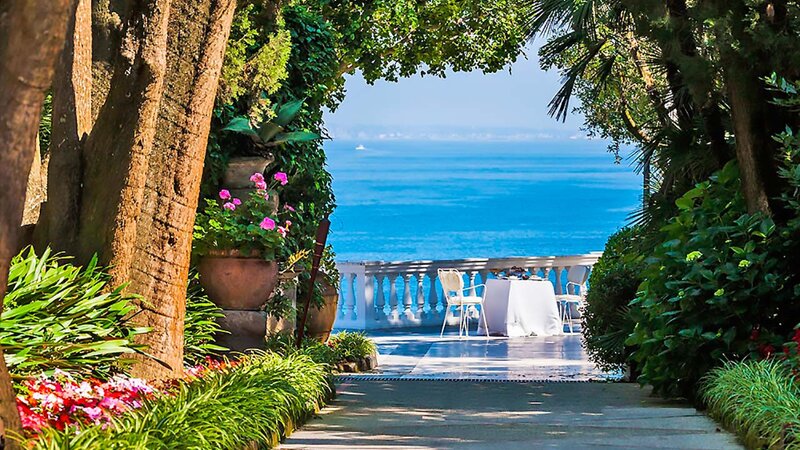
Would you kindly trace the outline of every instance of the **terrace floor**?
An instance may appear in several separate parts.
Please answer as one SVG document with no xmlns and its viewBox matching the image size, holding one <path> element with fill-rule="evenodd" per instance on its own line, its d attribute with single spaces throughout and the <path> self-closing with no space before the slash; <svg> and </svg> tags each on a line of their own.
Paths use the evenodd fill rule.
<svg viewBox="0 0 800 450">
<path fill-rule="evenodd" d="M 604 373 L 590 363 L 581 347 L 579 335 L 519 338 L 491 338 L 472 336 L 464 340 L 451 333 L 439 339 L 438 330 L 369 333 L 378 344 L 380 368 L 372 373 L 340 377 L 337 389 L 337 398 L 315 418 L 290 437 L 280 448 L 286 450 L 314 449 L 325 450 L 365 449 L 374 450 L 494 449 L 513 450 L 548 448 L 578 449 L 742 449 L 731 434 L 723 431 L 709 418 L 686 404 L 666 401 L 651 396 L 636 384 L 607 382 L 620 375 Z"/>
<path fill-rule="evenodd" d="M 443 338 L 439 338 L 439 330 L 424 330 L 371 332 L 370 336 L 379 346 L 379 368 L 373 373 L 356 376 L 365 378 L 435 380 L 514 381 L 589 381 L 621 378 L 619 373 L 605 373 L 589 362 L 579 334 L 548 337 L 530 337 L 514 338 L 475 336 L 459 338 L 456 332 L 447 332 Z"/>
</svg>

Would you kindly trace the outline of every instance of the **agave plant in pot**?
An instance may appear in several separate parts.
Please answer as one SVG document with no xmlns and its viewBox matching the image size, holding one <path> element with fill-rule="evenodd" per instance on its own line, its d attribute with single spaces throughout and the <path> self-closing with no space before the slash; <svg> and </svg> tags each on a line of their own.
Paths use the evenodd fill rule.
<svg viewBox="0 0 800 450">
<path fill-rule="evenodd" d="M 211 300 L 224 309 L 237 310 L 259 310 L 268 300 L 279 280 L 279 267 L 276 257 L 282 249 L 283 239 L 288 232 L 291 222 L 282 220 L 277 206 L 275 188 L 288 182 L 285 173 L 279 172 L 274 175 L 271 185 L 266 182 L 262 173 L 256 173 L 249 177 L 254 187 L 244 200 L 234 197 L 228 189 L 222 189 L 219 193 L 219 199 L 207 199 L 205 208 L 197 215 L 194 231 L 194 252 L 199 258 L 198 264 L 199 280 Z"/>
</svg>

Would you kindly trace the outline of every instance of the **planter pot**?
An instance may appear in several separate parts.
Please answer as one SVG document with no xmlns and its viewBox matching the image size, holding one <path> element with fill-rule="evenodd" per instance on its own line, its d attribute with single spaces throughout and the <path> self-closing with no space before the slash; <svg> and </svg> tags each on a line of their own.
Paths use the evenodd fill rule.
<svg viewBox="0 0 800 450">
<path fill-rule="evenodd" d="M 260 258 L 238 256 L 237 252 L 227 252 L 228 256 L 218 255 L 208 255 L 201 258 L 198 265 L 199 281 L 211 300 L 220 307 L 227 310 L 242 310 L 257 311 L 271 296 L 278 282 L 278 264 L 274 261 L 266 261 Z"/>
<path fill-rule="evenodd" d="M 252 157 L 237 157 L 231 159 L 224 174 L 221 187 L 228 189 L 233 197 L 238 198 L 244 201 L 256 190 L 249 178 L 256 172 L 263 173 L 274 162 L 274 158 Z M 269 201 L 273 215 L 277 212 L 279 201 L 278 195 L 274 193 L 270 195 Z"/>
<path fill-rule="evenodd" d="M 249 179 L 252 174 L 258 172 L 263 173 L 266 169 L 274 160 L 274 158 L 254 157 L 235 157 L 230 159 L 228 166 L 223 176 L 223 186 L 229 189 L 251 188 L 252 184 Z"/>
<path fill-rule="evenodd" d="M 322 286 L 322 295 L 325 301 L 321 309 L 314 306 L 310 307 L 307 320 L 308 334 L 309 336 L 322 342 L 327 341 L 330 335 L 337 316 L 338 308 L 339 293 L 337 288 L 325 282 Z"/>
</svg>

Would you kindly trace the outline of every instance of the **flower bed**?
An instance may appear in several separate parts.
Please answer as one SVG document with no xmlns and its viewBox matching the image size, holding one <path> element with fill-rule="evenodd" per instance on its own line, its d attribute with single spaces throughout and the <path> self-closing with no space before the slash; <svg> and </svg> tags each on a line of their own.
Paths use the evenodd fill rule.
<svg viewBox="0 0 800 450">
<path fill-rule="evenodd" d="M 26 389 L 20 396 L 19 402 L 26 430 L 30 435 L 26 448 L 39 449 L 77 448 L 84 449 L 164 449 L 168 448 L 239 449 L 249 443 L 265 446 L 274 445 L 282 435 L 320 408 L 333 391 L 327 370 L 303 354 L 284 357 L 270 353 L 245 357 L 236 363 L 216 362 L 188 369 L 186 380 L 155 384 L 127 377 L 115 377 L 105 383 L 95 380 L 78 381 L 61 371 L 52 377 L 39 377 L 26 382 Z"/>
</svg>

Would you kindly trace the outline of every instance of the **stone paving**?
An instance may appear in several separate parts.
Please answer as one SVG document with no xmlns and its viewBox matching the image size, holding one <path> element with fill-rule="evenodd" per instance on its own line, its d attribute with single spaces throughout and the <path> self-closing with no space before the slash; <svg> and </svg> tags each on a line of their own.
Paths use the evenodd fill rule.
<svg viewBox="0 0 800 450">
<path fill-rule="evenodd" d="M 442 338 L 432 332 L 392 332 L 373 335 L 379 346 L 381 368 L 373 373 L 343 377 L 337 387 L 338 396 L 333 403 L 280 446 L 285 450 L 316 449 L 329 450 L 360 449 L 374 450 L 493 449 L 505 450 L 551 448 L 576 449 L 613 448 L 626 449 L 740 449 L 733 436 L 723 431 L 709 418 L 686 404 L 669 402 L 650 396 L 648 391 L 635 384 L 603 381 L 620 375 L 603 373 L 588 362 L 577 335 L 569 336 L 518 338 L 499 338 L 471 337 L 463 340 L 449 334 Z"/>
<path fill-rule="evenodd" d="M 457 334 L 449 333 L 442 338 L 434 330 L 421 331 L 372 333 L 370 337 L 379 345 L 379 368 L 365 377 L 374 379 L 374 375 L 404 379 L 493 380 L 529 381 L 538 380 L 567 381 L 584 381 L 614 379 L 620 378 L 620 373 L 606 373 L 598 369 L 589 361 L 578 334 L 548 337 L 529 337 L 515 338 L 474 336 L 458 338 Z"/>
</svg>

